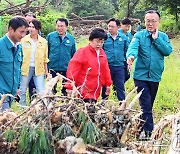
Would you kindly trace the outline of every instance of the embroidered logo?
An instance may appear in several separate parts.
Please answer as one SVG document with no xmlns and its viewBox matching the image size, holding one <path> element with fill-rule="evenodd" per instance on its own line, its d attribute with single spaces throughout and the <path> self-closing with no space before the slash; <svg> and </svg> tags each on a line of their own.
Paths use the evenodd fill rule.
<svg viewBox="0 0 180 154">
<path fill-rule="evenodd" d="M 66 43 L 70 43 L 69 39 L 68 41 L 67 39 Z"/>
<path fill-rule="evenodd" d="M 134 42 L 136 39 L 137 38 L 133 38 L 131 42 Z"/>
</svg>

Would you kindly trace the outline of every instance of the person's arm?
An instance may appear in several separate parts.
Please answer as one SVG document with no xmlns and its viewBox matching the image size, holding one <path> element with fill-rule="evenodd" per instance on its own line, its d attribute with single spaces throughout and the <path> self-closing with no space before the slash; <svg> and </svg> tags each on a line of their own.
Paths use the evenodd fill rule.
<svg viewBox="0 0 180 154">
<path fill-rule="evenodd" d="M 105 54 L 103 55 L 106 57 L 105 60 L 105 65 L 104 72 L 106 74 L 103 74 L 104 79 L 105 78 L 104 82 L 106 83 L 103 83 L 104 87 L 105 85 L 107 89 L 106 90 L 106 95 L 109 95 L 110 93 L 110 87 L 112 83 L 112 81 L 109 67 L 107 58 Z"/>
<path fill-rule="evenodd" d="M 49 56 L 49 45 L 50 47 L 49 42 L 50 37 L 49 36 L 51 35 L 48 34 L 46 38 L 48 49 L 48 58 Z"/>
<path fill-rule="evenodd" d="M 137 58 L 139 46 L 140 42 L 138 34 L 137 36 L 138 32 L 137 35 L 136 33 L 130 44 L 126 54 L 127 61 L 128 67 L 131 71 L 132 68 L 132 64 L 135 58 Z"/>
<path fill-rule="evenodd" d="M 49 74 L 48 70 L 47 63 L 44 63 L 45 74 L 47 78 Z"/>
<path fill-rule="evenodd" d="M 71 53 L 72 54 L 71 57 L 73 57 L 73 56 L 76 51 L 76 47 L 75 40 L 72 46 Z"/>
<path fill-rule="evenodd" d="M 73 57 L 70 61 L 68 65 L 67 71 L 66 75 L 69 80 L 70 78 L 70 80 L 75 82 L 76 83 L 80 72 L 82 67 L 83 59 L 82 55 L 80 50 L 76 52 Z M 70 90 L 72 90 L 73 87 L 72 86 L 70 81 L 67 81 L 65 85 L 66 88 Z"/>
<path fill-rule="evenodd" d="M 49 62 L 48 55 L 48 45 L 46 41 L 45 45 L 44 58 L 44 66 L 46 78 L 49 74 L 47 64 Z"/>
<path fill-rule="evenodd" d="M 125 44 L 125 48 L 124 46 L 125 51 L 125 55 L 126 55 L 130 42 L 126 36 Z M 126 57 L 125 56 L 125 58 L 126 58 Z"/>
</svg>

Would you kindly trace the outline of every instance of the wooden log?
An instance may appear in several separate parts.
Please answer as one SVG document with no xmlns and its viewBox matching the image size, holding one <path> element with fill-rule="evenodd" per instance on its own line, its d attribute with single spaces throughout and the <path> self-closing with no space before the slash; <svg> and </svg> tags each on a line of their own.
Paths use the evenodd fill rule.
<svg viewBox="0 0 180 154">
<path fill-rule="evenodd" d="M 175 117 L 175 115 L 169 115 L 167 116 L 162 118 L 155 126 L 151 136 L 151 141 L 153 141 L 153 144 L 154 146 L 152 146 L 152 154 L 159 154 L 160 152 L 160 147 L 162 146 L 156 146 L 157 145 L 161 145 L 162 142 L 164 129 L 168 126 L 171 126 L 172 124 L 172 122 Z"/>
<path fill-rule="evenodd" d="M 171 153 L 176 154 L 180 154 L 180 119 L 179 114 L 175 116 L 175 117 L 172 121 L 172 130 L 171 143 L 168 153 L 169 154 L 173 154 Z"/>
<path fill-rule="evenodd" d="M 73 20 L 75 21 L 70 21 L 70 25 L 73 26 L 86 25 L 90 25 L 101 24 L 103 21 L 103 23 L 107 23 L 108 20 Z"/>
</svg>

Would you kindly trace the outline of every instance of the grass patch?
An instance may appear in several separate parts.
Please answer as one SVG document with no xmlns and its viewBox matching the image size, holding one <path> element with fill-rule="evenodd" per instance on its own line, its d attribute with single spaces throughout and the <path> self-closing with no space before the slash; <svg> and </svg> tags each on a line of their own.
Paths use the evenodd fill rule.
<svg viewBox="0 0 180 154">
<path fill-rule="evenodd" d="M 158 121 L 162 116 L 170 114 L 174 114 L 178 112 L 180 108 L 180 65 L 180 43 L 179 45 L 180 40 L 180 36 L 179 35 L 176 39 L 172 39 L 171 42 L 173 47 L 173 51 L 171 55 L 165 59 L 165 69 L 162 77 L 162 81 L 160 83 L 159 88 L 155 102 L 154 106 L 155 120 Z"/>
</svg>

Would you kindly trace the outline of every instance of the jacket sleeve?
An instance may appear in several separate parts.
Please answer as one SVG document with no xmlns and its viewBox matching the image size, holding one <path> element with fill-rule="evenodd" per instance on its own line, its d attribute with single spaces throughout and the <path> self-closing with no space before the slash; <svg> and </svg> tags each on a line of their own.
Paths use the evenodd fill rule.
<svg viewBox="0 0 180 154">
<path fill-rule="evenodd" d="M 137 58 L 139 46 L 140 44 L 140 40 L 138 35 L 137 34 L 139 33 L 136 33 L 129 46 L 126 54 L 126 58 L 127 58 L 131 56 L 134 56 L 132 57 Z"/>
<path fill-rule="evenodd" d="M 44 58 L 44 63 L 48 63 L 49 62 L 48 55 L 48 45 L 46 40 L 45 45 Z"/>
<path fill-rule="evenodd" d="M 46 38 L 47 42 L 48 50 L 48 58 L 49 56 L 49 37 L 50 39 L 49 35 L 49 33 Z"/>
<path fill-rule="evenodd" d="M 126 36 L 125 45 L 125 49 L 124 47 L 125 51 L 125 55 L 126 54 L 130 43 L 127 38 Z"/>
<path fill-rule="evenodd" d="M 22 70 L 21 68 L 19 74 L 20 78 L 18 82 L 18 90 L 20 88 L 21 80 L 21 74 Z M 24 57 L 22 49 L 22 45 L 20 43 L 19 47 L 21 48 L 20 53 L 21 51 L 22 61 L 23 59 L 23 55 Z M 22 62 L 21 60 L 20 69 L 22 66 L 23 60 Z M 21 41 L 21 43 L 22 43 L 22 42 Z"/>
<path fill-rule="evenodd" d="M 82 67 L 83 62 L 83 58 L 82 55 L 81 50 L 78 50 L 74 55 L 72 59 L 70 61 L 68 65 L 67 72 L 66 74 L 67 78 L 71 80 L 71 81 L 75 81 L 75 83 L 76 83 L 80 72 Z M 65 85 L 66 88 L 68 89 L 72 89 L 72 84 L 71 86 L 70 81 L 67 81 Z"/>
<path fill-rule="evenodd" d="M 102 75 L 105 77 L 103 85 L 107 86 L 111 86 L 112 82 L 110 71 L 107 58 L 105 54 L 104 53 L 105 59 L 105 64 L 104 73 L 106 73 Z"/>
<path fill-rule="evenodd" d="M 154 44 L 155 44 L 158 50 L 159 51 L 160 51 L 163 56 L 169 56 L 172 51 L 172 47 L 169 39 L 167 35 L 166 34 L 162 35 L 165 37 L 159 37 L 154 40 Z"/>
<path fill-rule="evenodd" d="M 74 40 L 71 51 L 71 57 L 73 57 L 73 56 L 76 51 L 76 45 Z"/>
</svg>

